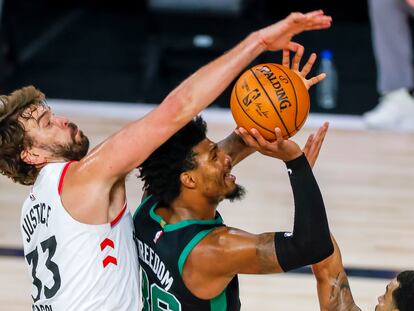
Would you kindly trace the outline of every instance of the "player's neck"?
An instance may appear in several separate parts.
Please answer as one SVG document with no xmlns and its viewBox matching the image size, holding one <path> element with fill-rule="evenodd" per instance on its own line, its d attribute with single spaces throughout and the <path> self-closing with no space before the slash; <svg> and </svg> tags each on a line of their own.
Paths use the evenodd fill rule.
<svg viewBox="0 0 414 311">
<path fill-rule="evenodd" d="M 196 196 L 189 194 L 182 194 L 175 200 L 174 200 L 170 206 L 172 212 L 171 217 L 171 221 L 173 218 L 176 222 L 190 219 L 197 220 L 205 220 L 214 219 L 218 202 L 212 202 L 209 199 L 202 196 Z"/>
<path fill-rule="evenodd" d="M 39 173 L 40 171 L 40 170 L 49 164 L 56 163 L 60 163 L 67 162 L 67 160 L 59 158 L 49 158 L 44 161 L 43 162 L 34 164 L 34 165 L 38 171 Z"/>
</svg>

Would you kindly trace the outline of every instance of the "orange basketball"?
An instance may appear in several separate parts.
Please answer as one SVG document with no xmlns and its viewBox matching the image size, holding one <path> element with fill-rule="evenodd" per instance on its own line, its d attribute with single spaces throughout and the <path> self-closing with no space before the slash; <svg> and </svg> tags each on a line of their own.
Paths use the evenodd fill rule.
<svg viewBox="0 0 414 311">
<path fill-rule="evenodd" d="M 290 137 L 298 132 L 305 122 L 309 112 L 310 104 L 309 94 L 303 82 L 299 76 L 291 70 L 281 65 L 269 63 L 255 66 L 245 71 L 237 81 L 232 91 L 230 105 L 233 117 L 238 126 L 247 129 L 256 128 L 264 138 L 271 140 L 275 140 L 275 128 L 280 127 L 284 138 Z"/>
</svg>

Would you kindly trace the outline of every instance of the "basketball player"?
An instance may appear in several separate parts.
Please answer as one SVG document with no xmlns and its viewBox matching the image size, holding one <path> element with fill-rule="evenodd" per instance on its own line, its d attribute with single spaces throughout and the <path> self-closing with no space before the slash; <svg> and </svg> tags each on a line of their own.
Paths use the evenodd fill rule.
<svg viewBox="0 0 414 311">
<path fill-rule="evenodd" d="M 320 307 L 322 311 L 358 311 L 362 310 L 355 304 L 349 285 L 347 277 L 342 262 L 341 252 L 335 240 L 332 235 L 332 240 L 334 247 L 334 251 L 331 256 L 319 263 L 313 265 L 312 268 L 317 281 L 317 285 Z M 409 311 L 413 310 L 414 302 L 414 271 L 403 271 L 387 284 L 385 293 L 378 298 L 378 303 L 374 311 Z"/>
<path fill-rule="evenodd" d="M 253 33 L 227 53 L 200 69 L 171 92 L 159 106 L 144 117 L 130 124 L 104 141 L 88 153 L 88 139 L 77 126 L 63 117 L 56 116 L 46 104 L 44 95 L 33 87 L 26 87 L 0 98 L 0 171 L 16 182 L 32 186 L 30 194 L 22 207 L 21 225 L 25 258 L 33 281 L 32 294 L 34 310 L 135 310 L 139 309 L 138 284 L 138 262 L 134 240 L 132 218 L 126 209 L 125 190 L 125 176 L 144 161 L 150 154 L 219 95 L 243 68 L 262 52 L 295 46 L 289 43 L 294 35 L 306 30 L 328 28 L 332 19 L 319 10 L 305 14 L 293 13 L 283 20 Z"/>
<path fill-rule="evenodd" d="M 220 215 L 216 210 L 220 201 L 240 199 L 245 191 L 236 182 L 236 177 L 231 174 L 231 169 L 238 160 L 237 155 L 233 158 L 226 150 L 206 137 L 206 123 L 199 117 L 188 124 L 153 153 L 141 166 L 141 174 L 148 194 L 135 213 L 134 218 L 141 267 L 142 297 L 145 310 L 240 310 L 237 273 L 256 274 L 279 273 L 317 262 L 330 255 L 333 251 L 323 200 L 311 170 L 327 130 L 327 124 L 320 128 L 314 139 L 307 142 L 306 157 L 297 144 L 292 141 L 283 139 L 280 129 L 276 129 L 276 141 L 271 143 L 264 140 L 257 131 L 252 130 L 252 136 L 242 129 L 238 130 L 244 141 L 262 153 L 286 162 L 295 201 L 295 215 L 293 233 L 284 232 L 252 234 L 239 229 L 225 226 Z"/>
<path fill-rule="evenodd" d="M 141 265 L 142 295 L 144 310 L 240 310 L 237 273 L 257 274 L 282 272 L 315 262 L 329 255 L 333 250 L 322 198 L 311 170 L 316 160 L 327 130 L 327 124 L 321 127 L 315 136 L 310 136 L 304 149 L 305 157 L 296 143 L 282 139 L 280 128 L 276 130 L 277 140 L 272 143 L 265 141 L 256 130 L 252 130 L 252 135 L 243 129 L 238 129 L 239 141 L 228 138 L 217 144 L 206 138 L 206 123 L 199 117 L 188 124 L 153 153 L 140 167 L 147 195 L 134 215 L 139 256 Z M 235 182 L 236 177 L 231 174 L 232 167 L 254 150 L 285 161 L 290 175 L 295 201 L 295 221 L 293 233 L 278 233 L 250 234 L 239 229 L 226 227 L 216 209 L 220 201 L 226 198 L 232 200 L 241 198 L 244 192 L 243 188 Z M 302 78 L 308 88 L 324 78 L 324 73 L 307 81 L 306 77 L 316 57 L 314 53 L 300 72 L 299 65 L 304 50 L 301 46 L 293 59 L 292 67 Z M 284 49 L 283 64 L 289 68 L 289 52 Z"/>
</svg>

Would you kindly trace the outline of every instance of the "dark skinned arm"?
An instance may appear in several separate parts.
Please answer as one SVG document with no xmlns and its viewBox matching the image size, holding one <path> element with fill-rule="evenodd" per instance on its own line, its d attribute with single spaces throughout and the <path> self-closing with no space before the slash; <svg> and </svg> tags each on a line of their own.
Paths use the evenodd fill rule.
<svg viewBox="0 0 414 311">
<path fill-rule="evenodd" d="M 361 309 L 355 304 L 348 281 L 348 279 L 344 269 L 340 250 L 333 236 L 331 236 L 334 247 L 334 252 L 331 256 L 316 264 L 312 265 L 313 272 L 317 281 L 317 287 L 320 307 L 321 311 L 361 311 Z"/>
</svg>

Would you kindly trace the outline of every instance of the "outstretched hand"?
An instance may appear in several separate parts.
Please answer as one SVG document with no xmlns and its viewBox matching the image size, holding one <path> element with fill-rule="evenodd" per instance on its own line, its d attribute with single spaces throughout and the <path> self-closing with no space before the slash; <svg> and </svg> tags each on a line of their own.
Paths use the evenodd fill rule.
<svg viewBox="0 0 414 311">
<path fill-rule="evenodd" d="M 301 13 L 292 13 L 282 20 L 258 31 L 262 43 L 265 49 L 272 51 L 279 50 L 286 47 L 294 35 L 298 34 L 304 31 L 314 30 L 328 28 L 331 26 L 332 19 L 330 16 L 326 16 L 322 10 L 317 10 L 305 14 Z"/>
<path fill-rule="evenodd" d="M 283 49 L 282 65 L 289 68 L 297 74 L 302 80 L 305 86 L 308 90 L 314 85 L 325 79 L 326 75 L 325 73 L 321 73 L 316 76 L 312 77 L 309 79 L 306 78 L 313 66 L 317 57 L 316 53 L 312 53 L 308 59 L 305 65 L 300 70 L 300 64 L 302 57 L 304 53 L 304 47 L 299 44 L 294 42 L 290 42 L 287 47 Z M 296 52 L 292 60 L 292 64 L 290 64 L 290 51 Z"/>
<path fill-rule="evenodd" d="M 329 123 L 325 122 L 318 130 L 315 134 L 311 134 L 308 138 L 306 143 L 303 149 L 303 153 L 304 153 L 311 167 L 313 168 L 318 157 L 321 148 L 329 127 Z"/>
</svg>

